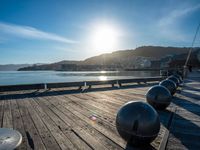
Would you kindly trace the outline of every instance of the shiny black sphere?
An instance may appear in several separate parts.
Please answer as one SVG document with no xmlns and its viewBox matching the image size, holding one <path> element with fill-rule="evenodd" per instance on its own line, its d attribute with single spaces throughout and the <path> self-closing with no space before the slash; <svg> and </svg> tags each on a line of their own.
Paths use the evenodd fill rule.
<svg viewBox="0 0 200 150">
<path fill-rule="evenodd" d="M 147 103 L 138 101 L 130 101 L 122 106 L 118 112 L 117 115 L 116 120 L 116 124 L 117 130 L 121 137 L 128 142 L 132 144 L 137 146 L 141 145 L 148 144 L 154 140 L 157 136 L 159 132 L 160 128 L 160 122 L 159 117 L 155 109 Z"/>
<path fill-rule="evenodd" d="M 175 82 L 176 83 L 176 87 L 177 89 L 179 85 L 179 81 L 178 78 L 175 77 L 175 76 L 171 76 L 166 79 L 171 80 Z"/>
<path fill-rule="evenodd" d="M 159 85 L 161 85 L 165 87 L 170 91 L 171 95 L 174 95 L 176 91 L 176 83 L 173 82 L 175 81 L 169 80 L 164 80 L 160 82 Z"/>
<path fill-rule="evenodd" d="M 183 81 L 182 77 L 179 75 L 177 74 L 172 75 L 175 76 L 179 81 L 179 83 L 182 83 Z"/>
<path fill-rule="evenodd" d="M 146 99 L 148 103 L 154 107 L 155 109 L 162 110 L 166 108 L 170 103 L 172 99 L 172 96 L 170 92 L 166 87 L 160 85 L 156 85 L 152 87 L 148 90 L 148 91 L 146 95 Z"/>
</svg>

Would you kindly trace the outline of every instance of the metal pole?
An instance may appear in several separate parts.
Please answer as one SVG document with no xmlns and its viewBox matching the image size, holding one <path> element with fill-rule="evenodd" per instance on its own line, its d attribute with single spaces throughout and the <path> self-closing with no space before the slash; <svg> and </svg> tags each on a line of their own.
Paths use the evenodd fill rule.
<svg viewBox="0 0 200 150">
<path fill-rule="evenodd" d="M 186 61 L 184 67 L 184 77 L 188 76 L 187 75 L 187 65 L 191 55 L 195 41 L 200 27 L 200 22 L 197 27 L 195 35 L 193 39 L 191 47 L 188 53 Z"/>
</svg>

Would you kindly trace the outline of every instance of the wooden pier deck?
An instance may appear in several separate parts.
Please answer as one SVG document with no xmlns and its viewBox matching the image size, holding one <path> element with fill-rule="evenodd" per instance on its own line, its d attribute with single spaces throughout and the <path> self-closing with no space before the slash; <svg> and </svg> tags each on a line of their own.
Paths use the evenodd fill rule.
<svg viewBox="0 0 200 150">
<path fill-rule="evenodd" d="M 191 76 L 185 81 L 185 85 L 176 93 L 170 106 L 166 111 L 159 111 L 161 123 L 161 129 L 159 135 L 148 147 L 140 148 L 133 147 L 125 142 L 117 133 L 115 125 L 115 119 L 117 111 L 123 104 L 131 100 L 138 101 L 145 101 L 145 95 L 148 89 L 153 85 L 159 83 L 153 83 L 137 85 L 133 85 L 117 88 L 111 88 L 103 87 L 82 92 L 76 90 L 56 89 L 35 91 L 37 90 L 10 92 L 0 92 L 0 127 L 13 128 L 19 131 L 23 137 L 22 143 L 18 149 L 32 149 L 39 150 L 52 149 L 50 150 L 80 149 L 84 150 L 89 149 L 101 150 L 108 149 L 117 149 L 115 150 L 130 149 L 136 150 L 143 149 L 193 149 L 200 150 L 200 73 L 196 75 Z"/>
</svg>

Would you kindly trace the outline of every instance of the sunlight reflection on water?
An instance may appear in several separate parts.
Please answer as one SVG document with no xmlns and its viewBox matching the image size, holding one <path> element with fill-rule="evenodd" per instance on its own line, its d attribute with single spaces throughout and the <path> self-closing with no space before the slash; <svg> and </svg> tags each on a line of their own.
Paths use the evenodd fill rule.
<svg viewBox="0 0 200 150">
<path fill-rule="evenodd" d="M 107 76 L 100 76 L 98 77 L 100 81 L 106 81 L 108 79 Z"/>
<path fill-rule="evenodd" d="M 90 81 L 94 81 L 98 80 L 103 81 L 118 79 L 126 79 L 140 77 L 154 77 L 159 75 L 159 72 L 147 71 L 78 71 L 80 72 L 74 71 L 47 71 L 0 71 L 0 85 L 8 85 L 25 84 L 44 83 L 68 82 Z"/>
</svg>

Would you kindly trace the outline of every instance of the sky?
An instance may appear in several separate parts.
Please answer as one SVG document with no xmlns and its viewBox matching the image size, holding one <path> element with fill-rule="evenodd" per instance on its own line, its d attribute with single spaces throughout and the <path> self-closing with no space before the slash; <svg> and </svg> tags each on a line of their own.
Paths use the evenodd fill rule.
<svg viewBox="0 0 200 150">
<path fill-rule="evenodd" d="M 118 50 L 131 49 L 141 46 L 155 45 L 156 46 L 167 46 L 190 47 L 197 27 L 200 22 L 200 0 L 111 0 L 0 0 L 0 64 L 45 63 L 50 63 L 65 60 L 83 60 L 89 57 Z M 194 47 L 200 46 L 200 35 L 198 34 Z"/>
</svg>

